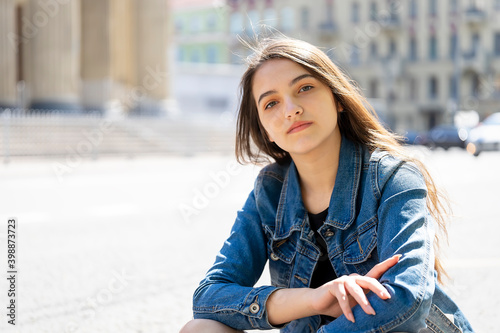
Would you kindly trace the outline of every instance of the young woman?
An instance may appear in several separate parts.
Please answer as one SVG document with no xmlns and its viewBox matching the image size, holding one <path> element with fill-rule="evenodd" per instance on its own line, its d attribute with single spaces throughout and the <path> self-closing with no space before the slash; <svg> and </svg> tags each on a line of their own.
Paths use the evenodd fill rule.
<svg viewBox="0 0 500 333">
<path fill-rule="evenodd" d="M 238 330 L 279 328 L 283 332 L 472 332 L 470 325 L 454 302 L 444 293 L 438 282 L 444 273 L 434 250 L 438 249 L 436 235 L 445 233 L 444 210 L 440 196 L 424 166 L 406 155 L 395 137 L 382 126 L 357 89 L 323 52 L 306 42 L 284 38 L 263 41 L 251 59 L 241 82 L 242 92 L 237 131 L 236 151 L 239 161 L 261 162 L 267 157 L 275 161 L 262 169 L 249 196 L 215 262 L 194 294 L 194 319 L 183 328 L 181 332 L 234 332 Z M 254 287 L 268 259 L 272 286 Z"/>
</svg>

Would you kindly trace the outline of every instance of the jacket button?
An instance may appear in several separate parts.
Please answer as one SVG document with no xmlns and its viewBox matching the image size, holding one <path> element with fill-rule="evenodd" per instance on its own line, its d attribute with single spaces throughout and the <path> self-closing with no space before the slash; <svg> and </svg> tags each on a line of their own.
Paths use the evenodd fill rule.
<svg viewBox="0 0 500 333">
<path fill-rule="evenodd" d="M 325 232 L 325 236 L 328 237 L 332 237 L 334 234 L 334 232 L 330 230 L 329 230 Z"/>
<path fill-rule="evenodd" d="M 273 261 L 277 261 L 279 258 L 276 254 L 272 253 L 270 256 L 270 257 Z"/>
<path fill-rule="evenodd" d="M 250 306 L 250 312 L 254 314 L 258 313 L 260 309 L 260 306 L 256 303 L 252 303 Z"/>
</svg>

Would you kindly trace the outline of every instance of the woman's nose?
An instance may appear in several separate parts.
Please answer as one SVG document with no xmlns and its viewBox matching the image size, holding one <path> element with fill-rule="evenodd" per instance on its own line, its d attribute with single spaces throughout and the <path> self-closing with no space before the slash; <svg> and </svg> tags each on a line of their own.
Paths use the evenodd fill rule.
<svg viewBox="0 0 500 333">
<path fill-rule="evenodd" d="M 290 118 L 294 116 L 302 114 L 303 110 L 301 106 L 296 103 L 292 98 L 286 98 L 285 101 L 285 116 L 286 118 Z"/>
</svg>

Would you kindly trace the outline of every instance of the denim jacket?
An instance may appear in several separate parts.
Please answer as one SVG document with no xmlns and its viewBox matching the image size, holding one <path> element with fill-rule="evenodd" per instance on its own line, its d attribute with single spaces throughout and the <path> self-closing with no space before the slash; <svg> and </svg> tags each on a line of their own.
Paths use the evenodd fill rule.
<svg viewBox="0 0 500 333">
<path fill-rule="evenodd" d="M 356 322 L 352 323 L 343 315 L 327 325 L 320 327 L 320 315 L 294 320 L 281 328 L 281 332 L 442 332 L 472 332 L 472 328 L 460 310 L 437 283 L 433 254 L 434 223 L 426 207 L 427 190 L 423 177 L 415 166 L 378 150 L 373 153 L 343 137 L 337 175 L 325 223 L 318 231 L 326 242 L 330 260 L 337 276 L 355 273 L 364 275 L 376 264 L 396 254 L 402 254 L 400 261 L 384 273 L 379 280 L 392 296 L 385 301 L 372 293 L 366 294 L 376 316 L 366 314 L 358 304 L 352 309 Z M 279 288 L 303 288 L 308 287 L 320 254 L 302 199 L 297 169 L 292 161 L 289 165 L 271 164 L 262 169 L 244 206 L 239 212 L 229 237 L 224 244 L 213 265 L 194 293 L 193 305 L 194 317 L 216 320 L 237 329 L 268 329 L 275 328 L 268 322 L 266 307 L 268 296 Z M 260 276 L 268 259 L 272 286 L 254 287 Z"/>
</svg>

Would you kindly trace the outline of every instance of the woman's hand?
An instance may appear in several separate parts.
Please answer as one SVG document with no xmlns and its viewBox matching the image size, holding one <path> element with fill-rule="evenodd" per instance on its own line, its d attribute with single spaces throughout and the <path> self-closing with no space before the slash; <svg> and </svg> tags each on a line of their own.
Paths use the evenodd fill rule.
<svg viewBox="0 0 500 333">
<path fill-rule="evenodd" d="M 398 262 L 400 255 L 396 255 L 376 265 L 364 276 L 353 274 L 349 276 L 344 276 L 331 281 L 316 289 L 304 288 L 279 289 L 272 293 L 269 297 L 266 304 L 269 323 L 277 326 L 297 319 L 321 314 L 338 317 L 344 313 L 348 319 L 354 322 L 354 318 L 351 310 L 356 304 L 360 304 L 366 313 L 375 314 L 366 297 L 364 292 L 374 291 L 381 299 L 388 299 L 390 296 L 386 289 L 377 281 L 387 270 Z"/>
<path fill-rule="evenodd" d="M 356 322 L 350 309 L 358 303 L 367 314 L 375 315 L 375 312 L 369 303 L 365 293 L 372 291 L 382 299 L 388 299 L 390 296 L 386 289 L 376 280 L 381 277 L 387 270 L 398 262 L 401 255 L 396 255 L 374 266 L 364 277 L 357 274 L 352 274 L 348 276 L 343 276 L 327 283 L 322 286 L 315 289 L 311 296 L 311 306 L 317 313 L 334 317 L 339 317 L 343 313 L 349 321 Z"/>
</svg>

